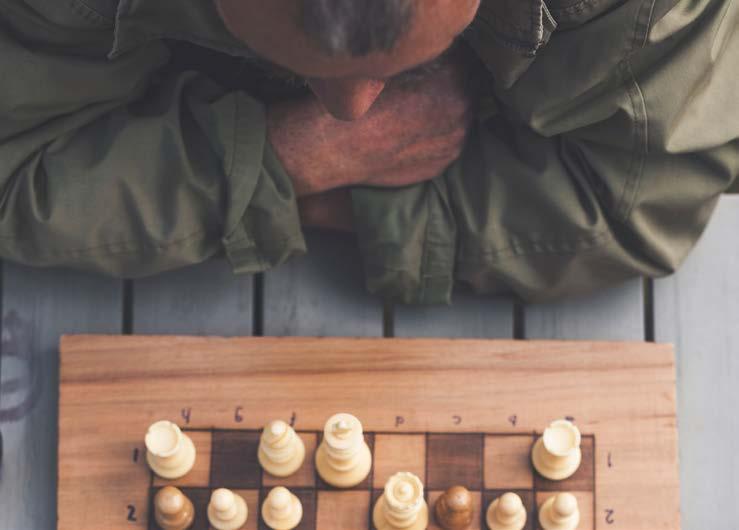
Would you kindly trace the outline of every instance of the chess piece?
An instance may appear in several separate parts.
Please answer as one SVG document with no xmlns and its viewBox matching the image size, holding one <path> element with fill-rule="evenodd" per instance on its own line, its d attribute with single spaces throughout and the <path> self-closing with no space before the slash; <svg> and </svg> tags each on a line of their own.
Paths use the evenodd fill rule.
<svg viewBox="0 0 739 530">
<path fill-rule="evenodd" d="M 475 511 L 471 494 L 464 486 L 453 486 L 445 491 L 438 499 L 434 506 L 434 512 L 438 525 L 447 530 L 463 530 L 467 528 L 471 525 Z"/>
<path fill-rule="evenodd" d="M 514 493 L 508 492 L 493 501 L 489 506 L 486 513 L 486 522 L 490 530 L 523 530 L 526 524 L 527 518 L 527 513 L 520 497 Z"/>
<path fill-rule="evenodd" d="M 267 526 L 274 530 L 290 530 L 299 525 L 303 515 L 303 511 L 301 501 L 285 487 L 276 487 L 270 491 L 262 507 L 262 517 Z"/>
<path fill-rule="evenodd" d="M 575 496 L 569 493 L 560 493 L 546 500 L 542 506 L 539 513 L 539 520 L 542 530 L 576 530 L 580 521 L 580 515 L 577 500 Z"/>
<path fill-rule="evenodd" d="M 146 456 L 149 466 L 154 473 L 164 479 L 172 480 L 181 478 L 191 470 L 195 463 L 196 453 L 194 445 L 191 439 L 181 431 L 177 425 L 168 421 L 159 421 L 150 426 L 145 438 L 147 452 Z"/>
<path fill-rule="evenodd" d="M 362 425 L 358 419 L 351 414 L 341 413 L 330 417 L 325 426 L 323 439 L 316 452 L 315 462 L 318 473 L 325 482 L 335 487 L 342 488 L 348 488 L 358 485 L 368 476 L 372 463 L 371 451 L 364 439 Z"/>
<path fill-rule="evenodd" d="M 567 479 L 575 473 L 581 464 L 582 456 L 580 447 L 581 441 L 581 435 L 579 430 L 572 422 L 565 420 L 558 420 L 551 423 L 542 436 L 536 442 L 532 451 L 532 463 L 539 474 L 548 479 L 557 481 Z"/>
<path fill-rule="evenodd" d="M 245 501 L 242 497 L 227 489 L 222 488 L 215 490 L 212 494 L 207 510 L 207 514 L 211 530 L 238 530 L 245 526 L 248 516 L 248 507 Z"/>
<path fill-rule="evenodd" d="M 154 499 L 155 520 L 158 526 L 162 530 L 187 530 L 192 526 L 194 519 L 194 507 L 192 502 L 178 489 L 172 486 L 167 486 L 158 491 Z"/>
<path fill-rule="evenodd" d="M 419 478 L 408 472 L 398 472 L 387 481 L 383 493 L 377 501 L 373 509 L 373 522 L 376 530 L 425 530 L 428 525 L 428 508 L 424 498 L 424 488 Z"/>
<path fill-rule="evenodd" d="M 302 440 L 290 425 L 283 421 L 277 420 L 266 425 L 261 435 L 258 453 L 258 458 L 261 465 L 266 472 L 276 477 L 286 477 L 296 472 L 303 463 L 305 455 L 305 447 Z"/>
</svg>

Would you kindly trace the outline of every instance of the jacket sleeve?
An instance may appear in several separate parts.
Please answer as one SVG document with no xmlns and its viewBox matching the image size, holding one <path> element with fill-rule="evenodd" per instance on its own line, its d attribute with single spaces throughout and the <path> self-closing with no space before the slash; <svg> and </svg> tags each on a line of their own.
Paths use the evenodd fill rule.
<svg viewBox="0 0 739 530">
<path fill-rule="evenodd" d="M 118 276 L 137 277 L 198 262 L 224 250 L 236 272 L 258 272 L 305 250 L 292 185 L 265 140 L 265 114 L 262 105 L 243 92 L 226 90 L 197 72 L 166 72 L 171 52 L 161 41 L 153 41 L 116 59 L 107 59 L 114 28 L 82 24 L 66 26 L 41 15 L 25 3 L 15 0 L 0 1 L 0 147 L 0 257 L 36 266 L 66 266 Z"/>
<path fill-rule="evenodd" d="M 555 34 L 521 79 L 511 89 L 495 88 L 499 112 L 478 122 L 459 161 L 435 181 L 397 191 L 373 189 L 355 190 L 353 200 L 370 290 L 409 303 L 449 302 L 453 281 L 462 282 L 483 293 L 511 293 L 530 301 L 582 293 L 639 275 L 660 276 L 674 271 L 701 235 L 719 195 L 730 187 L 739 173 L 739 75 L 739 5 L 729 0 L 629 2 L 579 28 Z"/>
</svg>

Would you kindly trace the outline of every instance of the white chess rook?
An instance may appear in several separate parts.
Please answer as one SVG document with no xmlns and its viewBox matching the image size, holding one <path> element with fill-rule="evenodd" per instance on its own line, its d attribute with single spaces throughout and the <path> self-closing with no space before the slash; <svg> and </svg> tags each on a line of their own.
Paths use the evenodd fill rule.
<svg viewBox="0 0 739 530">
<path fill-rule="evenodd" d="M 428 525 L 428 508 L 424 498 L 424 488 L 419 478 L 408 472 L 399 472 L 392 476 L 385 485 L 383 494 L 377 501 L 373 509 L 373 523 L 377 530 L 425 530 Z"/>
<path fill-rule="evenodd" d="M 267 526 L 274 530 L 291 530 L 300 524 L 303 514 L 302 505 L 299 499 L 285 487 L 276 487 L 270 491 L 262 507 L 262 517 Z"/>
<path fill-rule="evenodd" d="M 577 500 L 575 496 L 569 493 L 561 493 L 546 500 L 540 509 L 539 518 L 540 525 L 543 530 L 576 530 L 580 521 L 580 515 Z"/>
<path fill-rule="evenodd" d="M 581 443 L 581 434 L 577 427 L 571 422 L 567 420 L 558 420 L 552 422 L 535 444 L 532 451 L 532 462 L 536 470 L 545 478 L 557 481 L 569 478 L 578 470 L 582 460 Z"/>
<path fill-rule="evenodd" d="M 278 477 L 286 477 L 296 472 L 303 463 L 305 455 L 305 447 L 303 442 L 292 427 L 282 420 L 276 420 L 266 425 L 261 435 L 258 456 L 259 461 L 264 470 L 271 475 Z"/>
<path fill-rule="evenodd" d="M 318 472 L 325 482 L 333 486 L 341 488 L 347 488 L 355 486 L 363 481 L 369 474 L 372 463 L 371 452 L 364 438 L 361 422 L 351 414 L 341 413 L 333 416 L 328 420 L 325 426 L 323 439 L 316 453 L 316 466 Z"/>
<path fill-rule="evenodd" d="M 486 521 L 490 530 L 523 530 L 526 524 L 527 518 L 526 508 L 524 506 L 520 497 L 516 493 L 508 492 L 493 501 L 490 505 L 486 513 Z"/>
<path fill-rule="evenodd" d="M 145 439 L 147 463 L 154 473 L 164 479 L 173 480 L 183 477 L 193 468 L 196 458 L 196 452 L 192 440 L 174 423 L 165 420 L 156 422 L 149 427 Z"/>
</svg>

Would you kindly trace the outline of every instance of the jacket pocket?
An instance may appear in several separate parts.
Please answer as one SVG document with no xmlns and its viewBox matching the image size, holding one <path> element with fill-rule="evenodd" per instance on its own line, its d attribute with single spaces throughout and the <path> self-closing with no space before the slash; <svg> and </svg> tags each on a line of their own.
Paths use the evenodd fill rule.
<svg viewBox="0 0 739 530">
<path fill-rule="evenodd" d="M 630 0 L 547 0 L 547 6 L 553 18 L 555 19 L 560 30 L 567 29 L 579 26 L 621 5 Z"/>
</svg>

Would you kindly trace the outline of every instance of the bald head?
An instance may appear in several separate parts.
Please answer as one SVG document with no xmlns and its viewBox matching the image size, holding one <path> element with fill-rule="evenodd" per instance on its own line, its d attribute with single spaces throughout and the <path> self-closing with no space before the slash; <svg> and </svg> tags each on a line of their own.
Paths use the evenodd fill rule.
<svg viewBox="0 0 739 530">
<path fill-rule="evenodd" d="M 481 0 L 215 0 L 227 28 L 260 56 L 308 80 L 313 91 L 329 112 L 342 119 L 356 119 L 366 112 L 381 92 L 386 81 L 401 73 L 433 60 L 449 48 L 456 38 L 473 20 Z"/>
</svg>

